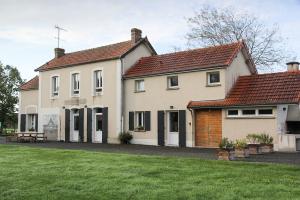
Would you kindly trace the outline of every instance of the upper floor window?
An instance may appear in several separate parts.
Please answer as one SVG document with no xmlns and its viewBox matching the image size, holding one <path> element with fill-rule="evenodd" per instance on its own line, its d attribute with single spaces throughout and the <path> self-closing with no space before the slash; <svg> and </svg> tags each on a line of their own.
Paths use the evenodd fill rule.
<svg viewBox="0 0 300 200">
<path fill-rule="evenodd" d="M 220 72 L 218 71 L 214 71 L 216 72 L 208 72 L 207 75 L 207 84 L 210 85 L 219 85 L 220 83 Z"/>
<path fill-rule="evenodd" d="M 52 79 L 52 97 L 58 96 L 59 94 L 59 77 L 57 76 L 53 76 Z"/>
<path fill-rule="evenodd" d="M 168 88 L 170 89 L 174 88 L 178 88 L 178 76 L 171 76 L 167 78 L 168 84 Z"/>
<path fill-rule="evenodd" d="M 141 92 L 145 91 L 144 82 L 144 80 L 136 80 L 135 83 L 135 91 L 137 92 Z"/>
<path fill-rule="evenodd" d="M 80 84 L 80 80 L 79 73 L 76 73 L 72 74 L 72 95 L 79 95 L 79 91 L 80 87 L 79 89 Z"/>
<path fill-rule="evenodd" d="M 103 89 L 102 76 L 102 70 L 96 70 L 98 71 L 94 71 L 94 93 L 97 94 L 101 94 Z"/>
</svg>

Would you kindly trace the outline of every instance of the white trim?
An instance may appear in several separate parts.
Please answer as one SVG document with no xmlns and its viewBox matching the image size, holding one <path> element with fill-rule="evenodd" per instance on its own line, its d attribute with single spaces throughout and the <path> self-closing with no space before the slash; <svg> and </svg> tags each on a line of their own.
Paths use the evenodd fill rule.
<svg viewBox="0 0 300 200">
<path fill-rule="evenodd" d="M 226 118 L 274 118 L 275 116 L 274 112 L 274 108 L 270 107 L 251 108 L 247 107 L 248 108 L 233 108 L 227 109 L 225 110 L 226 116 Z M 259 114 L 259 110 L 263 110 L 265 109 L 272 109 L 272 114 Z M 255 114 L 251 115 L 243 115 L 242 112 L 244 110 L 255 110 Z M 238 111 L 238 115 L 228 115 L 228 111 L 230 110 L 236 110 Z"/>
<path fill-rule="evenodd" d="M 43 132 L 42 116 L 40 114 L 41 109 L 42 105 L 41 106 L 42 92 L 42 77 L 40 72 L 39 75 L 39 85 L 38 94 L 39 92 L 38 101 L 38 111 L 37 111 L 39 115 L 38 120 L 38 132 Z M 59 130 L 60 132 L 60 129 Z"/>
<path fill-rule="evenodd" d="M 20 129 L 21 113 L 22 100 L 21 97 L 21 91 L 19 91 L 19 102 L 17 103 L 19 103 L 18 118 L 18 129 L 17 127 L 18 132 L 21 132 Z"/>
<path fill-rule="evenodd" d="M 206 73 L 207 75 L 207 85 L 210 86 L 217 86 L 221 85 L 221 74 L 219 70 L 215 71 L 210 71 Z M 215 74 L 213 73 L 218 73 L 219 75 L 219 82 L 217 82 L 211 83 L 210 80 L 210 74 Z"/>
<path fill-rule="evenodd" d="M 148 145 L 150 145 L 157 146 L 158 144 L 156 139 L 134 139 L 134 137 L 131 141 L 132 144 Z"/>
<path fill-rule="evenodd" d="M 54 74 L 50 76 L 50 96 L 49 94 L 50 99 L 57 99 L 59 98 L 60 88 L 60 75 L 58 74 Z M 58 77 L 58 95 L 56 96 L 53 95 L 53 81 L 52 83 L 53 77 Z"/>
<path fill-rule="evenodd" d="M 69 86 L 69 91 L 70 97 L 80 97 L 81 83 L 80 75 L 80 71 L 71 71 L 70 73 L 69 80 L 69 84 L 70 88 Z M 73 94 L 73 89 L 72 84 L 73 86 L 72 79 L 72 75 L 74 74 L 78 74 L 79 78 L 79 94 Z"/>
<path fill-rule="evenodd" d="M 178 89 L 179 87 L 179 79 L 178 75 L 169 75 L 171 76 L 167 76 L 167 89 Z M 171 78 L 173 77 L 177 77 L 177 86 L 171 86 Z"/>
<path fill-rule="evenodd" d="M 92 68 L 91 75 L 91 95 L 94 96 L 102 96 L 104 93 L 104 72 L 103 67 L 97 67 L 93 69 Z M 95 79 L 94 75 L 95 71 L 101 71 L 102 81 L 102 91 L 100 93 L 96 93 L 95 90 L 95 84 L 94 80 L 95 82 L 94 78 Z"/>
</svg>

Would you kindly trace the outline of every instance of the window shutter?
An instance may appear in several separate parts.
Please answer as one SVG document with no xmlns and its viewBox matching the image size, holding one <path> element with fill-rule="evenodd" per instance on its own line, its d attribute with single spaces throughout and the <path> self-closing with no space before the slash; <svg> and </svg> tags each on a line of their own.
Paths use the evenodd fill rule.
<svg viewBox="0 0 300 200">
<path fill-rule="evenodd" d="M 134 112 L 129 112 L 129 130 L 132 131 L 134 130 Z"/>
<path fill-rule="evenodd" d="M 150 131 L 151 127 L 151 112 L 149 111 L 145 111 L 145 129 L 146 131 Z"/>
<path fill-rule="evenodd" d="M 83 142 L 84 140 L 84 108 L 80 108 L 82 109 L 79 109 L 79 141 Z"/>
<path fill-rule="evenodd" d="M 91 108 L 87 108 L 87 142 L 90 142 L 91 144 L 92 140 L 92 110 Z"/>
<path fill-rule="evenodd" d="M 102 132 L 102 143 L 107 143 L 108 135 L 108 107 L 104 107 L 102 110 L 103 114 Z"/>
<path fill-rule="evenodd" d="M 35 131 L 38 132 L 38 114 L 36 114 L 35 117 Z"/>
<path fill-rule="evenodd" d="M 70 142 L 70 111 L 69 109 L 65 109 L 65 142 Z"/>
<path fill-rule="evenodd" d="M 164 128 L 165 130 L 164 120 L 165 122 L 164 117 L 164 111 L 158 111 L 157 116 L 158 114 L 158 119 L 157 117 L 158 121 L 157 123 L 158 125 L 158 145 L 163 146 L 164 146 L 164 138 L 165 132 Z"/>
<path fill-rule="evenodd" d="M 20 118 L 21 117 L 20 121 L 21 119 L 20 124 L 20 130 L 21 132 L 25 132 L 26 130 L 26 114 L 21 114 Z"/>
<path fill-rule="evenodd" d="M 179 146 L 182 147 L 186 147 L 186 110 L 179 110 Z"/>
</svg>

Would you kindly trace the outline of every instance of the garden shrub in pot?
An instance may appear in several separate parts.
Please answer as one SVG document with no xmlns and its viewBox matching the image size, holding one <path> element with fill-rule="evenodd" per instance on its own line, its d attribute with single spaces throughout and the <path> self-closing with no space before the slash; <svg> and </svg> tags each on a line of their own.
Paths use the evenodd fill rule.
<svg viewBox="0 0 300 200">
<path fill-rule="evenodd" d="M 263 133 L 259 135 L 259 140 L 258 138 L 260 145 L 260 149 L 262 153 L 269 153 L 273 152 L 273 147 L 274 149 L 273 142 L 273 137 L 267 134 Z"/>
<path fill-rule="evenodd" d="M 258 134 L 252 133 L 254 134 L 248 134 L 246 137 L 247 142 L 248 140 L 248 144 L 249 154 L 261 154 L 260 147 L 259 139 L 260 135 Z"/>
<path fill-rule="evenodd" d="M 242 158 L 249 157 L 249 152 L 247 143 L 245 139 L 237 139 L 234 145 L 235 157 Z"/>
<path fill-rule="evenodd" d="M 119 139 L 122 145 L 123 144 L 130 144 L 131 140 L 133 139 L 133 135 L 129 132 L 123 132 L 119 134 Z"/>
<path fill-rule="evenodd" d="M 218 159 L 221 160 L 234 160 L 234 154 L 233 149 L 234 145 L 232 141 L 231 141 L 227 138 L 222 138 L 222 139 L 219 145 L 218 154 Z"/>
</svg>

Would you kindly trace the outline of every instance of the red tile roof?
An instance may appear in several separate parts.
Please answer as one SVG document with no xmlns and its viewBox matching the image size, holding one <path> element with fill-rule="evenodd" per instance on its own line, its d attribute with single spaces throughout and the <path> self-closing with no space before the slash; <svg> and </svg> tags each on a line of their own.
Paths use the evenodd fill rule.
<svg viewBox="0 0 300 200">
<path fill-rule="evenodd" d="M 244 42 L 238 42 L 234 43 L 211 47 L 178 52 L 141 58 L 133 67 L 129 68 L 125 74 L 125 78 L 152 75 L 165 73 L 176 72 L 192 70 L 203 69 L 214 67 L 224 67 L 229 66 L 238 52 L 244 47 L 246 48 Z M 254 74 L 256 71 L 255 66 L 253 65 Z"/>
<path fill-rule="evenodd" d="M 244 76 L 239 77 L 235 85 L 231 90 L 225 99 L 221 100 L 205 101 L 193 101 L 189 102 L 188 106 L 189 108 L 206 107 L 224 107 L 235 106 L 266 105 L 289 104 L 298 104 L 300 101 L 300 71 L 298 72 L 284 72 L 264 74 Z"/>
<path fill-rule="evenodd" d="M 35 70 L 37 71 L 44 71 L 62 67 L 64 67 L 81 64 L 106 60 L 113 59 L 117 58 L 124 54 L 128 51 L 134 46 L 130 40 L 128 41 L 122 42 L 105 46 L 101 46 L 101 47 L 84 50 L 70 53 L 67 53 L 63 56 L 58 58 L 54 58 L 40 67 Z"/>
<path fill-rule="evenodd" d="M 35 90 L 39 89 L 39 78 L 40 77 L 36 76 L 30 80 L 22 85 L 20 87 L 21 90 Z"/>
</svg>

